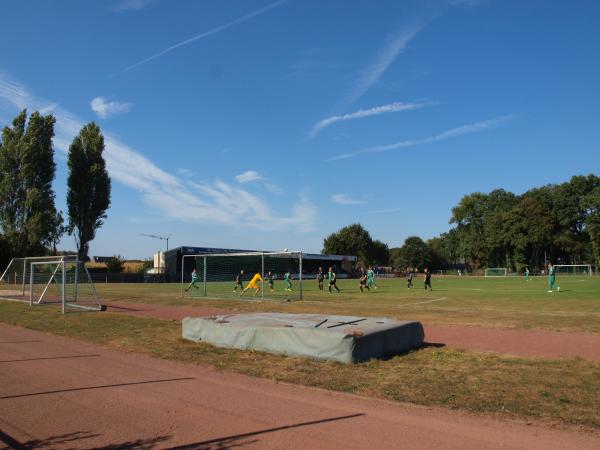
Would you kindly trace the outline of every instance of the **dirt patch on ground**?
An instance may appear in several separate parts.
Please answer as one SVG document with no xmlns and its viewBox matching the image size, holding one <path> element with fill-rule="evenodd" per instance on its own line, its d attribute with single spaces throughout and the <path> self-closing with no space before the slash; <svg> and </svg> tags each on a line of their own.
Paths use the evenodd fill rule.
<svg viewBox="0 0 600 450">
<path fill-rule="evenodd" d="M 209 449 L 242 447 L 267 449 L 298 448 L 324 449 L 395 448 L 495 449 L 506 448 L 549 449 L 591 449 L 600 447 L 600 436 L 571 429 L 558 429 L 516 421 L 501 420 L 442 409 L 420 407 L 274 382 L 240 375 L 218 372 L 211 368 L 189 365 L 111 350 L 105 347 L 16 327 L 0 324 L 0 409 L 0 447 L 4 444 L 9 448 L 177 448 Z"/>
</svg>

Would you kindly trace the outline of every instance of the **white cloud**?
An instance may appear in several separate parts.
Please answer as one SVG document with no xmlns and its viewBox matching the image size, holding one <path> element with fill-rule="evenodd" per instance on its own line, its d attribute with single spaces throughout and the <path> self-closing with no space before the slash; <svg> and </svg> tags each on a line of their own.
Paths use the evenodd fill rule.
<svg viewBox="0 0 600 450">
<path fill-rule="evenodd" d="M 218 179 L 212 182 L 196 183 L 189 180 L 183 180 L 163 170 L 139 152 L 133 149 L 109 132 L 103 130 L 106 148 L 105 155 L 108 170 L 112 179 L 139 192 L 147 205 L 161 212 L 166 218 L 188 222 L 224 225 L 235 227 L 250 227 L 268 230 L 295 228 L 300 231 L 311 231 L 315 230 L 316 208 L 306 196 L 300 194 L 287 215 L 276 214 L 263 199 L 240 188 L 236 188 Z M 22 86 L 0 71 L 0 113 L 4 108 L 11 113 L 21 109 L 38 110 L 50 108 L 56 119 L 54 144 L 63 154 L 67 153 L 70 143 L 85 123 L 69 112 L 40 98 L 34 97 Z"/>
<path fill-rule="evenodd" d="M 283 193 L 283 189 L 258 172 L 252 170 L 248 170 L 234 177 L 237 182 L 241 184 L 249 183 L 254 182 L 258 182 L 260 187 L 272 194 L 276 194 L 279 195 Z"/>
<path fill-rule="evenodd" d="M 384 47 L 379 50 L 371 62 L 358 78 L 352 87 L 347 93 L 341 104 L 339 105 L 340 109 L 344 109 L 353 103 L 361 97 L 375 84 L 376 84 L 385 72 L 404 50 L 409 43 L 425 25 L 425 22 L 419 21 L 414 21 L 399 31 L 390 38 Z"/>
<path fill-rule="evenodd" d="M 401 102 L 396 102 L 389 104 L 378 106 L 368 109 L 361 109 L 351 113 L 340 115 L 335 115 L 324 119 L 315 124 L 309 133 L 309 137 L 312 138 L 325 128 L 338 122 L 354 120 L 389 113 L 411 110 L 418 109 L 431 104 L 431 102 L 420 101 L 422 102 L 405 103 Z"/>
<path fill-rule="evenodd" d="M 278 0 L 254 11 L 244 16 L 238 18 L 223 25 L 217 27 L 175 44 L 157 53 L 156 53 L 145 59 L 125 68 L 124 71 L 128 71 L 139 66 L 140 66 L 176 49 L 201 39 L 218 33 L 238 24 L 246 21 L 263 14 L 272 9 L 284 4 L 287 0 Z"/>
<path fill-rule="evenodd" d="M 329 158 L 328 161 L 332 161 L 350 158 L 362 154 L 383 152 L 441 141 L 455 137 L 479 132 L 494 128 L 506 122 L 516 119 L 520 115 L 516 114 L 509 114 L 500 117 L 465 125 L 450 129 L 436 135 L 429 136 L 425 138 L 414 140 L 409 140 L 401 141 L 391 144 L 376 146 L 339 155 Z"/>
<path fill-rule="evenodd" d="M 156 0 L 122 0 L 113 5 L 112 10 L 116 12 L 127 11 L 137 11 L 145 9 L 145 8 Z"/>
<path fill-rule="evenodd" d="M 364 200 L 360 200 L 352 198 L 350 195 L 346 194 L 334 194 L 330 196 L 333 203 L 344 205 L 363 204 L 368 203 Z"/>
<path fill-rule="evenodd" d="M 250 182 L 263 180 L 263 177 L 257 172 L 256 171 L 248 170 L 236 176 L 235 177 L 236 181 L 241 184 Z"/>
<path fill-rule="evenodd" d="M 98 116 L 102 118 L 106 118 L 111 115 L 119 114 L 127 112 L 131 109 L 132 105 L 131 103 L 114 101 L 108 101 L 102 97 L 94 97 L 90 103 L 91 108 Z"/>
</svg>

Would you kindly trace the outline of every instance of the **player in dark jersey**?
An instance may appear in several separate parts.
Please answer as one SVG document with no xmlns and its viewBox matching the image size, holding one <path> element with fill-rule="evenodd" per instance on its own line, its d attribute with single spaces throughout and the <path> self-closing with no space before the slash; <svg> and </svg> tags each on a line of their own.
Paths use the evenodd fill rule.
<svg viewBox="0 0 600 450">
<path fill-rule="evenodd" d="M 240 270 L 240 272 L 236 277 L 235 282 L 236 282 L 233 292 L 236 292 L 239 287 L 242 291 L 244 290 L 243 285 L 242 279 L 244 272 L 243 270 Z"/>
<path fill-rule="evenodd" d="M 410 288 L 414 287 L 413 282 L 412 284 L 413 277 L 413 273 L 411 269 L 407 269 L 407 287 Z"/>
<path fill-rule="evenodd" d="M 369 292 L 370 290 L 370 288 L 367 283 L 368 275 L 363 272 L 360 277 L 359 280 L 359 286 L 361 293 L 364 293 L 364 288 L 366 288 Z"/>
<path fill-rule="evenodd" d="M 429 286 L 429 290 L 432 290 L 431 281 L 431 274 L 428 268 L 425 268 L 424 271 L 424 287 L 426 291 Z"/>
<path fill-rule="evenodd" d="M 316 278 L 318 283 L 318 287 L 320 291 L 323 291 L 324 274 L 323 273 L 322 267 L 319 267 Z"/>
<path fill-rule="evenodd" d="M 271 271 L 269 271 L 266 277 L 266 279 L 268 283 L 269 290 L 272 292 L 274 291 L 274 277 Z"/>
</svg>

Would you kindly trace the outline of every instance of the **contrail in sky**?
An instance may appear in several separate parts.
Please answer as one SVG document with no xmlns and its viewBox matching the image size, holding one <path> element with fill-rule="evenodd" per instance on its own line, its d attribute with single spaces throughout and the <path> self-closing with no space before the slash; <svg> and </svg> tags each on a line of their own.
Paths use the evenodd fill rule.
<svg viewBox="0 0 600 450">
<path fill-rule="evenodd" d="M 260 15 L 285 3 L 288 0 L 279 0 L 255 11 L 232 21 L 207 31 L 173 45 L 147 58 L 124 69 L 124 72 L 129 71 L 176 49 L 198 40 L 218 33 L 238 24 L 244 22 Z"/>
</svg>

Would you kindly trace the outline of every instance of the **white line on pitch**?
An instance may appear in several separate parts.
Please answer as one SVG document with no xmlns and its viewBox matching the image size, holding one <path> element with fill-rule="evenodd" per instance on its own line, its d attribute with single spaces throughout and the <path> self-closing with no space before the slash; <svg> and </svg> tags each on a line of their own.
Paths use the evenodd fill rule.
<svg viewBox="0 0 600 450">
<path fill-rule="evenodd" d="M 402 307 L 406 306 L 417 305 L 427 303 L 435 302 L 444 300 L 448 299 L 445 297 L 440 298 L 431 300 L 429 300 L 420 302 L 405 304 L 401 305 L 397 305 L 397 307 Z"/>
</svg>

